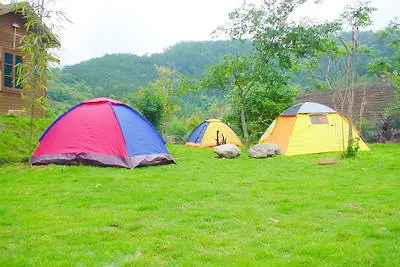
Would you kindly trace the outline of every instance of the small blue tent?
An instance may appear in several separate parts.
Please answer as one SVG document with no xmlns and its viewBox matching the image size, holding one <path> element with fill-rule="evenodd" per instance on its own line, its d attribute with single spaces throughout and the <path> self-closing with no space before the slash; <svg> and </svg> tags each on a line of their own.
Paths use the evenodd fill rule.
<svg viewBox="0 0 400 267">
<path fill-rule="evenodd" d="M 234 144 L 238 146 L 242 146 L 243 145 L 240 139 L 232 129 L 227 125 L 218 119 L 209 119 L 204 121 L 193 130 L 189 136 L 185 144 L 186 146 L 207 147 L 213 147 L 222 144 Z"/>
</svg>

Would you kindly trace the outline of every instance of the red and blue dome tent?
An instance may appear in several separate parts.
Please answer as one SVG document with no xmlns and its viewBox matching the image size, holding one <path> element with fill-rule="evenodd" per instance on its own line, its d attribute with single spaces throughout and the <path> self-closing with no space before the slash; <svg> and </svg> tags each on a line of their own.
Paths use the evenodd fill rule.
<svg viewBox="0 0 400 267">
<path fill-rule="evenodd" d="M 130 107 L 116 100 L 105 98 L 95 98 L 81 103 L 71 108 L 50 125 L 40 138 L 39 143 L 30 160 L 31 164 L 36 165 L 53 163 L 71 165 L 77 165 L 81 164 L 133 168 L 141 166 L 175 163 L 166 148 L 165 142 L 153 125 L 142 115 Z"/>
</svg>

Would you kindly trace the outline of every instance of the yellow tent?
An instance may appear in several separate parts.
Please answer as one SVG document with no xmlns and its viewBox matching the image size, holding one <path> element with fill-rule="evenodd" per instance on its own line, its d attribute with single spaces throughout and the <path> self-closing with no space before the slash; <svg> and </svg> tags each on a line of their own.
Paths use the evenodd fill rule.
<svg viewBox="0 0 400 267">
<path fill-rule="evenodd" d="M 213 147 L 222 144 L 234 144 L 238 146 L 243 146 L 242 142 L 233 130 L 227 125 L 220 120 L 216 119 L 210 119 L 203 122 L 194 129 L 189 136 L 185 145 L 188 146 Z"/>
<path fill-rule="evenodd" d="M 310 102 L 306 102 L 290 107 L 274 120 L 260 139 L 258 143 L 271 143 L 276 144 L 280 147 L 282 155 L 290 155 L 307 154 L 337 151 L 343 151 L 347 148 L 349 124 L 347 119 L 329 107 L 319 104 Z M 369 150 L 364 141 L 360 138 L 359 142 L 360 150 Z M 359 138 L 359 132 L 353 127 L 353 138 Z"/>
</svg>

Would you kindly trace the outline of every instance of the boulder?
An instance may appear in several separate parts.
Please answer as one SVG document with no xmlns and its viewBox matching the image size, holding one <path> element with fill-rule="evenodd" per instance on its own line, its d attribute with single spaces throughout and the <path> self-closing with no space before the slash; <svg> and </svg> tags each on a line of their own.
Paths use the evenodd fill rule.
<svg viewBox="0 0 400 267">
<path fill-rule="evenodd" d="M 278 145 L 274 144 L 266 143 L 262 143 L 264 144 L 257 144 L 250 148 L 248 152 L 249 156 L 253 158 L 262 158 L 271 157 L 279 154 L 280 153 L 280 149 Z"/>
<path fill-rule="evenodd" d="M 317 161 L 319 165 L 329 165 L 338 163 L 340 159 L 338 158 L 318 158 Z"/>
<path fill-rule="evenodd" d="M 241 152 L 239 148 L 236 145 L 232 144 L 223 144 L 225 145 L 220 145 L 215 147 L 214 150 L 218 157 L 223 158 L 234 158 L 240 156 Z"/>
<path fill-rule="evenodd" d="M 169 144 L 184 144 L 185 142 L 185 140 L 178 136 L 165 136 L 163 137 L 165 141 Z"/>
<path fill-rule="evenodd" d="M 8 110 L 8 111 L 7 115 L 17 117 L 22 117 L 26 115 L 26 112 L 23 110 Z"/>
</svg>

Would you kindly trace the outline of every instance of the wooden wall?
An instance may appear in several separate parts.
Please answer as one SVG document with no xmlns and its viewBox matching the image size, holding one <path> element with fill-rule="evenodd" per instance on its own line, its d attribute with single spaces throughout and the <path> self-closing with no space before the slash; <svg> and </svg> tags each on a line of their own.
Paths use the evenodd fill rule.
<svg viewBox="0 0 400 267">
<path fill-rule="evenodd" d="M 22 99 L 21 94 L 7 92 L 3 90 L 0 90 L 0 114 L 7 114 L 9 110 L 21 110 L 24 104 L 23 103 Z"/>
<path fill-rule="evenodd" d="M 18 48 L 21 44 L 20 43 L 20 39 L 25 33 L 24 22 L 20 15 L 13 13 L 8 13 L 0 16 L 0 115 L 6 114 L 11 110 L 23 110 L 26 102 L 22 94 L 29 95 L 29 92 L 18 89 L 5 89 L 3 82 L 3 73 L 2 73 L 4 66 L 4 49 L 7 49 L 7 52 L 11 52 L 15 54 L 22 54 Z M 13 49 L 14 41 L 14 29 L 11 25 L 14 23 L 16 23 L 21 27 L 16 29 L 16 49 Z M 35 112 L 35 116 L 40 117 L 44 117 L 44 111 L 40 109 Z"/>
<path fill-rule="evenodd" d="M 16 22 L 20 27 L 21 28 L 17 28 L 17 35 L 23 35 L 25 34 L 24 23 L 21 17 L 18 15 L 14 13 L 7 13 L 9 14 L 0 15 L 0 47 L 4 47 L 9 49 L 13 49 L 13 39 L 14 29 L 11 25 Z M 17 47 L 21 38 L 17 36 Z"/>
<path fill-rule="evenodd" d="M 384 85 L 382 86 L 364 87 L 356 88 L 355 91 L 354 105 L 353 112 L 355 121 L 360 119 L 360 108 L 364 98 L 365 103 L 364 110 L 362 114 L 362 118 L 372 122 L 376 122 L 380 114 L 384 111 L 387 106 L 391 104 L 395 93 L 392 87 L 388 85 Z M 326 105 L 330 107 L 335 108 L 340 111 L 341 102 L 329 92 L 322 92 L 311 92 L 300 95 L 297 99 L 298 102 L 314 102 Z M 346 112 L 343 113 L 346 115 Z"/>
<path fill-rule="evenodd" d="M 21 93 L 17 93 L 1 90 L 0 91 L 0 115 L 5 114 L 9 114 L 7 113 L 11 110 L 26 110 L 23 108 L 28 106 L 28 101 L 29 95 L 26 95 L 26 98 L 22 96 L 22 94 Z M 41 117 L 41 118 L 45 117 L 45 113 L 43 109 L 39 108 L 36 108 L 35 113 L 35 117 Z M 29 114 L 25 112 L 22 112 L 24 113 L 20 115 L 29 116 Z"/>
</svg>

